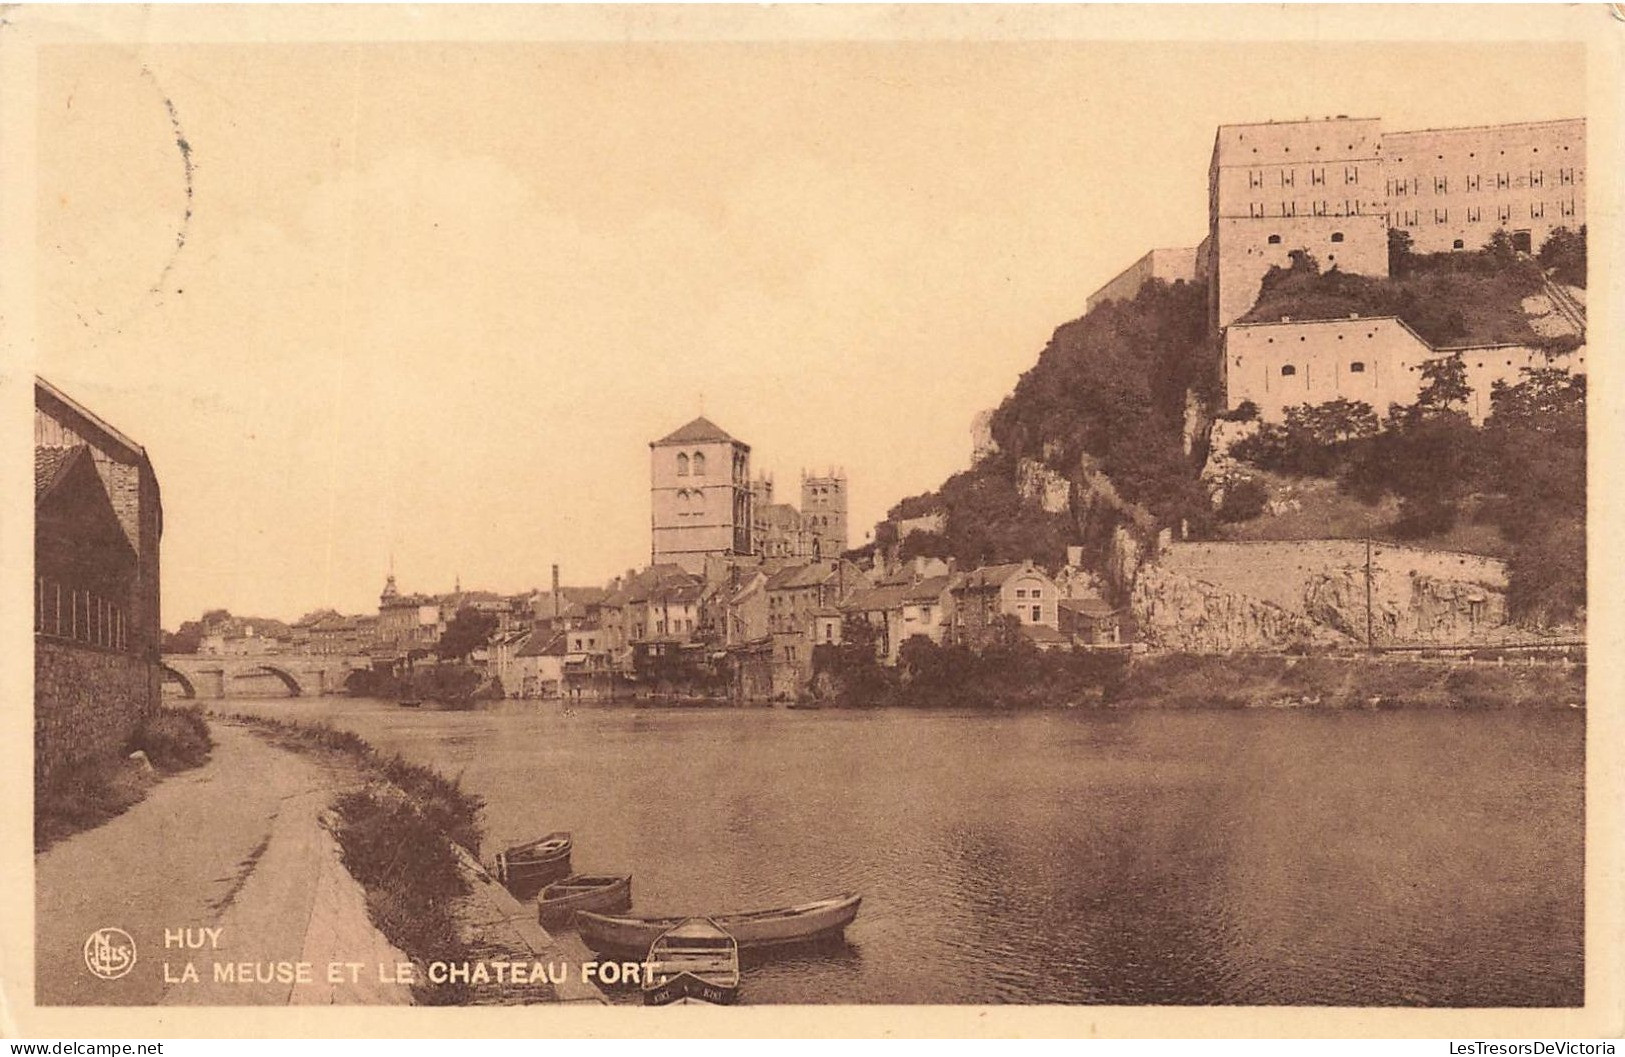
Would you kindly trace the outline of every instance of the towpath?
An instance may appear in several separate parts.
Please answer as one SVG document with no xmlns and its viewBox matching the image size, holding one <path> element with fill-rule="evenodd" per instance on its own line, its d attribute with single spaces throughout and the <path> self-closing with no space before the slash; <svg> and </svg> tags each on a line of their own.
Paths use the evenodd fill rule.
<svg viewBox="0 0 1625 1057">
<path fill-rule="evenodd" d="M 36 1003 L 43 1005 L 209 1005 L 410 1003 L 408 987 L 381 981 L 379 967 L 407 961 L 367 920 L 364 894 L 339 861 L 337 844 L 319 820 L 335 792 L 356 780 L 340 767 L 273 746 L 240 726 L 218 719 L 210 721 L 216 744 L 207 765 L 160 781 L 143 801 L 102 826 L 69 837 L 36 857 Z M 85 950 L 88 937 L 103 928 L 119 928 L 135 942 L 135 966 L 117 979 L 103 979 L 89 970 Z M 309 984 L 278 976 L 278 963 L 312 965 Z M 364 967 L 331 984 L 327 966 L 335 961 Z M 248 982 L 224 981 L 217 977 L 217 962 L 239 978 L 247 968 Z"/>
</svg>

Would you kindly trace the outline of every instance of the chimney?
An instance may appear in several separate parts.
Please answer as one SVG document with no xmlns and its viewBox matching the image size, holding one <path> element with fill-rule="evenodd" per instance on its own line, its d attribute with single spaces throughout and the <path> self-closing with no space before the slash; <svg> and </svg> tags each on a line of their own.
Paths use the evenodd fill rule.
<svg viewBox="0 0 1625 1057">
<path fill-rule="evenodd" d="M 553 605 L 553 616 L 556 621 L 561 613 L 560 588 L 560 566 L 555 562 L 551 568 L 551 574 Z"/>
</svg>

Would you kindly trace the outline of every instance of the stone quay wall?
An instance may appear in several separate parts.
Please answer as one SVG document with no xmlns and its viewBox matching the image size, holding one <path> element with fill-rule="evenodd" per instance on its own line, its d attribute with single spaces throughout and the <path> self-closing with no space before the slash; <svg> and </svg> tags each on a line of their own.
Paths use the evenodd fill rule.
<svg viewBox="0 0 1625 1057">
<path fill-rule="evenodd" d="M 96 757 L 121 753 L 141 723 L 157 711 L 161 682 L 157 666 L 140 655 L 35 637 L 35 746 L 36 776 L 43 780 L 62 767 Z"/>
</svg>

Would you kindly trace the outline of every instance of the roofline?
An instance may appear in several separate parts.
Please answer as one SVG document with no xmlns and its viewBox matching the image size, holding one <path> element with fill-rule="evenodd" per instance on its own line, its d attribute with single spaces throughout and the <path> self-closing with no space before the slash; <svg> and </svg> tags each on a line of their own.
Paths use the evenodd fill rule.
<svg viewBox="0 0 1625 1057">
<path fill-rule="evenodd" d="M 1450 126 L 1395 130 L 1383 133 L 1385 137 L 1389 135 L 1402 135 L 1433 132 L 1478 131 L 1488 129 L 1529 127 L 1577 123 L 1583 126 L 1586 122 L 1586 117 L 1578 117 L 1556 118 L 1460 126 Z"/>
<path fill-rule="evenodd" d="M 144 447 L 70 397 L 60 389 L 41 376 L 35 375 L 36 390 L 42 390 L 51 397 L 65 405 L 70 411 L 82 417 L 91 425 L 105 433 L 108 437 L 132 451 L 141 459 L 147 459 L 147 453 Z"/>
<path fill-rule="evenodd" d="M 1380 117 L 1327 116 L 1318 118 L 1307 117 L 1300 119 L 1269 119 L 1262 121 L 1222 123 L 1215 127 L 1219 130 L 1230 128 L 1238 128 L 1317 123 L 1336 121 L 1348 121 L 1352 122 L 1367 121 L 1382 121 Z"/>
</svg>

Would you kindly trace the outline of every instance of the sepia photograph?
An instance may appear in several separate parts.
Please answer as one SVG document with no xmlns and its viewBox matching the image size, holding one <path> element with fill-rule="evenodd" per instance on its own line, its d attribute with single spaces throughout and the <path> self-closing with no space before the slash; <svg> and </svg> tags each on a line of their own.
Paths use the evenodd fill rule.
<svg viewBox="0 0 1625 1057">
<path fill-rule="evenodd" d="M 1588 755 L 1588 292 L 1618 276 L 1619 107 L 1596 101 L 1625 30 L 1608 6 L 1508 10 L 1464 34 L 1438 8 L 1403 11 L 1378 34 L 1352 9 L 525 8 L 85 9 L 8 9 L 4 113 L 7 483 L 23 487 L 21 420 L 32 392 L 33 530 L 7 520 L 8 659 L 16 695 L 7 824 L 17 848 L 3 999 L 33 1016 L 119 1006 L 153 1024 L 235 1007 L 401 1007 L 398 1030 L 432 1034 L 444 1008 L 530 1007 L 526 1033 L 576 1015 L 659 1034 L 659 1007 L 978 1007 L 1582 1012 L 1617 998 L 1618 912 L 1587 880 L 1618 859 L 1618 784 L 1618 741 Z"/>
</svg>

